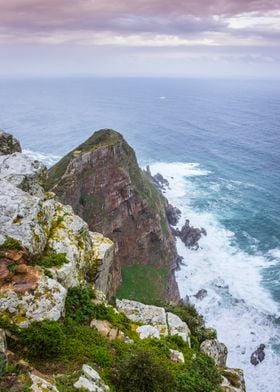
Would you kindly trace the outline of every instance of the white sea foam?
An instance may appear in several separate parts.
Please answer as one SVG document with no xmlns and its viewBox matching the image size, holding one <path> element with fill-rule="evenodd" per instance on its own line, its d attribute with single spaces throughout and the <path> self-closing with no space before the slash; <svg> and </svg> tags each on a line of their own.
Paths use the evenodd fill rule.
<svg viewBox="0 0 280 392">
<path fill-rule="evenodd" d="M 150 166 L 152 174 L 160 173 L 169 181 L 170 187 L 165 194 L 170 203 L 181 209 L 182 215 L 178 227 L 182 226 L 186 218 L 190 219 L 192 225 L 196 227 L 204 227 L 207 231 L 207 236 L 200 239 L 200 248 L 197 252 L 187 249 L 181 241 L 177 240 L 178 253 L 184 257 L 184 264 L 176 275 L 180 291 L 182 297 L 189 296 L 191 301 L 205 317 L 207 324 L 216 328 L 220 339 L 229 347 L 228 367 L 240 367 L 244 369 L 248 392 L 280 392 L 280 357 L 273 349 L 273 345 L 280 344 L 280 329 L 275 325 L 273 316 L 279 317 L 279 308 L 270 295 L 262 285 L 262 279 L 261 270 L 267 266 L 269 261 L 264 255 L 250 255 L 233 245 L 234 233 L 225 229 L 210 211 L 197 212 L 192 209 L 190 201 L 201 196 L 198 188 L 192 181 L 193 176 L 206 176 L 208 172 L 195 163 L 157 163 Z M 256 367 L 250 364 L 250 356 L 260 343 L 267 344 L 265 361 Z M 208 295 L 203 301 L 197 300 L 193 295 L 202 288 L 207 289 Z M 274 250 L 270 255 L 279 260 L 280 251 Z"/>
<path fill-rule="evenodd" d="M 32 158 L 42 162 L 47 166 L 49 167 L 56 163 L 61 157 L 61 156 L 39 152 L 32 151 L 30 150 L 25 149 L 24 148 L 23 153 L 31 157 Z"/>
</svg>

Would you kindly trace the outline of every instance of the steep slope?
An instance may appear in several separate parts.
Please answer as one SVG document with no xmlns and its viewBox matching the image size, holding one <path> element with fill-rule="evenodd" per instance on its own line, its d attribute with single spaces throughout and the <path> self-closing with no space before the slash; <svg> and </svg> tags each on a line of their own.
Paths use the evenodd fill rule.
<svg viewBox="0 0 280 392">
<path fill-rule="evenodd" d="M 134 151 L 119 133 L 105 128 L 95 133 L 84 143 L 68 154 L 49 170 L 48 189 L 56 193 L 61 202 L 71 205 L 75 212 L 87 222 L 91 230 L 101 232 L 115 242 L 116 248 L 112 293 L 116 292 L 121 280 L 121 267 L 136 264 L 148 265 L 163 269 L 169 277 L 165 295 L 177 301 L 178 293 L 173 270 L 176 258 L 176 246 L 167 221 L 165 211 L 167 201 L 151 182 L 146 174 L 139 168 Z"/>
</svg>

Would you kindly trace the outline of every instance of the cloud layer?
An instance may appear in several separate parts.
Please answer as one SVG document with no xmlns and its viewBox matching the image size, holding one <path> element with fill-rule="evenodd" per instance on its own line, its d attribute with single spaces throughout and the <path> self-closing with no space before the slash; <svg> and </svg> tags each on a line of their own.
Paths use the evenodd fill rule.
<svg viewBox="0 0 280 392">
<path fill-rule="evenodd" d="M 83 44 L 150 45 L 154 38 L 154 45 L 186 45 L 194 43 L 207 45 L 250 44 L 265 45 L 279 43 L 280 39 L 280 0 L 234 0 L 131 0 L 10 0 L 0 0 L 0 41 L 53 43 L 74 42 Z"/>
<path fill-rule="evenodd" d="M 236 73 L 240 74 L 279 75 L 280 49 L 280 0 L 47 0 L 0 0 L 0 73 L 39 72 L 114 74 L 158 75 L 162 72 L 168 75 L 192 75 L 208 73 L 230 75 Z"/>
</svg>

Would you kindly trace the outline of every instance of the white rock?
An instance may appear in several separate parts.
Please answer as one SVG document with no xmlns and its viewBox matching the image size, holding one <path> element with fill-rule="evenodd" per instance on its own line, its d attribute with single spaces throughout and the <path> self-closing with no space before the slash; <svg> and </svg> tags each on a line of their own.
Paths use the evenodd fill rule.
<svg viewBox="0 0 280 392">
<path fill-rule="evenodd" d="M 136 331 L 139 335 L 140 339 L 153 338 L 160 338 L 160 334 L 159 330 L 155 327 L 150 325 L 142 325 L 144 326 L 139 326 L 136 330 Z"/>
<path fill-rule="evenodd" d="M 84 364 L 82 367 L 82 370 L 84 374 L 87 378 L 92 380 L 95 381 L 99 381 L 100 383 L 101 379 L 98 373 L 98 372 L 88 365 Z"/>
<path fill-rule="evenodd" d="M 171 361 L 178 363 L 184 363 L 185 361 L 184 356 L 182 352 L 175 350 L 171 349 L 169 350 L 170 352 L 170 357 Z"/>
<path fill-rule="evenodd" d="M 178 335 L 182 337 L 182 339 L 190 345 L 190 335 L 191 333 L 189 328 L 187 324 L 181 320 L 178 316 L 172 313 L 168 312 L 167 313 L 167 321 L 170 335 Z"/>
<path fill-rule="evenodd" d="M 31 390 L 34 392 L 45 392 L 50 391 L 55 392 L 59 392 L 55 385 L 54 385 L 39 377 L 33 374 L 30 374 L 31 379 L 32 381 Z"/>
<path fill-rule="evenodd" d="M 164 308 L 150 305 L 146 305 L 136 301 L 128 300 L 117 300 L 116 305 L 118 310 L 126 314 L 129 319 L 134 322 L 140 322 L 146 325 L 146 324 L 151 325 L 158 329 L 160 335 L 166 336 L 168 334 L 168 330 L 166 320 L 166 314 Z"/>
<path fill-rule="evenodd" d="M 75 388 L 78 389 L 84 388 L 88 391 L 93 392 L 106 392 L 110 390 L 110 389 L 103 381 L 96 370 L 95 370 L 90 366 L 85 364 L 82 366 L 82 370 L 83 374 L 79 379 L 74 385 Z"/>
</svg>

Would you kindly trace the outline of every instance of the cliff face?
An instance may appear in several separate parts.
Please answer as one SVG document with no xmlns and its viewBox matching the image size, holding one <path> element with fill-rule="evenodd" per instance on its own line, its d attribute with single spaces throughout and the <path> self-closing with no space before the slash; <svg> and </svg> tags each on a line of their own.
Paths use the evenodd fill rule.
<svg viewBox="0 0 280 392">
<path fill-rule="evenodd" d="M 178 290 L 172 269 L 176 258 L 176 246 L 167 221 L 165 211 L 167 201 L 151 182 L 146 174 L 139 168 L 134 151 L 119 133 L 112 130 L 102 130 L 95 133 L 84 143 L 68 154 L 49 171 L 48 188 L 57 194 L 61 202 L 71 205 L 76 213 L 87 222 L 91 230 L 101 232 L 115 243 L 115 257 L 111 293 L 115 292 L 121 281 L 121 267 L 126 265 L 139 264 L 148 264 L 157 267 L 163 267 L 169 270 L 169 284 L 166 290 L 169 298 L 178 299 Z"/>
</svg>

